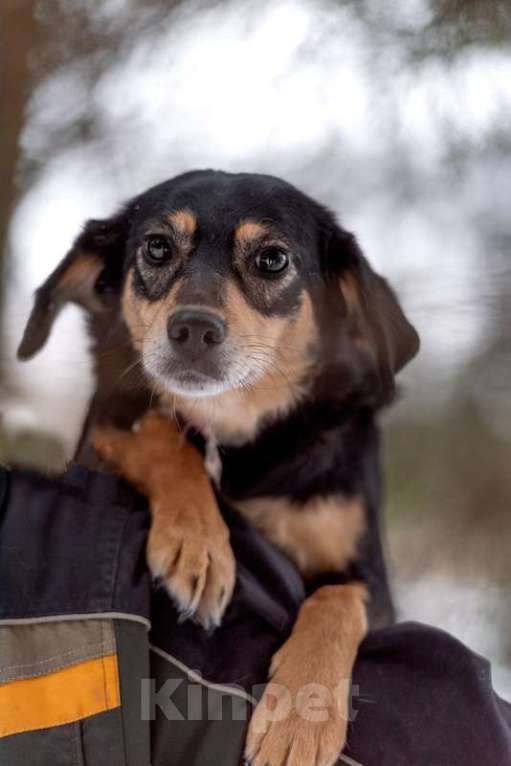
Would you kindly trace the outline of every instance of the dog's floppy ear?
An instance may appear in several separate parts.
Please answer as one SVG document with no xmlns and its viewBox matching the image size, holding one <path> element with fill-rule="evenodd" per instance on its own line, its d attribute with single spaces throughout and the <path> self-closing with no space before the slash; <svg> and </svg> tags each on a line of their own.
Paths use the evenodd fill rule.
<svg viewBox="0 0 511 766">
<path fill-rule="evenodd" d="M 35 294 L 34 304 L 18 349 L 18 358 L 25 360 L 35 355 L 47 341 L 54 322 L 63 306 L 69 301 L 81 306 L 91 313 L 99 313 L 104 307 L 104 295 L 106 291 L 119 285 L 122 277 L 124 256 L 129 223 L 128 210 L 126 209 L 109 219 L 88 221 L 65 257 Z"/>
<path fill-rule="evenodd" d="M 328 268 L 331 276 L 339 281 L 340 291 L 343 299 L 352 337 L 355 343 L 364 348 L 375 360 L 383 390 L 387 396 L 394 392 L 394 376 L 417 354 L 419 347 L 419 335 L 406 317 L 393 290 L 386 281 L 373 270 L 361 250 L 355 238 L 351 233 L 338 229 L 330 240 L 329 247 Z"/>
</svg>

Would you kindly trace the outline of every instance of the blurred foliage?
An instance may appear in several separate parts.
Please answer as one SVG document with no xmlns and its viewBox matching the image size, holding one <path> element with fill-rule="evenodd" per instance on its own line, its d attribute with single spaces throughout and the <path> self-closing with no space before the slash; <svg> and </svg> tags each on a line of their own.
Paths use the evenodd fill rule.
<svg viewBox="0 0 511 766">
<path fill-rule="evenodd" d="M 508 583 L 510 575 L 509 554 L 511 547 L 511 482 L 501 481 L 511 467 L 511 443 L 501 439 L 490 429 L 471 399 L 456 398 L 446 410 L 447 416 L 441 420 L 393 423 L 387 430 L 386 459 L 387 492 L 392 501 L 387 511 L 390 525 L 406 524 L 408 545 L 411 539 L 408 532 L 415 527 L 422 532 L 427 527 L 434 543 L 424 546 L 424 537 L 420 534 L 414 553 L 403 558 L 413 572 L 433 568 L 468 578 L 484 576 L 499 584 Z M 434 481 L 425 482 L 425 477 L 434 477 Z"/>
<path fill-rule="evenodd" d="M 471 47 L 509 45 L 511 40 L 511 6 L 507 0 L 433 0 L 419 4 L 411 3 L 412 7 L 418 10 L 417 14 L 405 15 L 404 21 L 402 12 L 403 4 L 394 2 L 382 3 L 375 0 L 340 0 L 343 5 L 352 5 L 359 16 L 370 28 L 376 37 L 391 37 L 392 44 L 402 46 L 408 54 L 410 63 L 416 60 L 421 60 L 428 56 L 439 56 L 446 60 L 452 60 Z"/>
<path fill-rule="evenodd" d="M 511 38 L 511 6 L 507 0 L 432 0 L 433 17 L 430 28 L 437 38 L 437 51 L 448 55 L 469 45 L 490 45 L 510 44 Z"/>
</svg>

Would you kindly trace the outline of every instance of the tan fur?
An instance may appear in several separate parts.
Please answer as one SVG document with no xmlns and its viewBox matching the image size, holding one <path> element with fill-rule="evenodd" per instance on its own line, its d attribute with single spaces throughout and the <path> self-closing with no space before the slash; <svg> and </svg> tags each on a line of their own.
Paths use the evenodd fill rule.
<svg viewBox="0 0 511 766">
<path fill-rule="evenodd" d="M 373 354 L 377 354 L 374 345 L 374 338 L 363 307 L 362 297 L 360 291 L 360 286 L 356 277 L 351 272 L 346 272 L 341 278 L 339 282 L 341 291 L 346 305 L 351 336 L 356 344 L 360 347 Z"/>
<path fill-rule="evenodd" d="M 153 516 L 147 549 L 147 559 L 153 574 L 162 578 L 182 611 L 193 613 L 207 627 L 218 624 L 232 594 L 235 577 L 235 562 L 229 543 L 229 532 L 219 512 L 214 494 L 200 454 L 185 438 L 174 421 L 150 411 L 144 418 L 136 432 L 127 432 L 112 428 L 95 429 L 92 436 L 93 445 L 100 456 L 149 497 Z"/>
<path fill-rule="evenodd" d="M 177 234 L 191 239 L 196 231 L 197 223 L 195 215 L 189 209 L 184 209 L 182 210 L 178 210 L 173 212 L 166 217 L 168 221 Z"/>
<path fill-rule="evenodd" d="M 268 233 L 268 226 L 257 221 L 247 220 L 238 225 L 235 231 L 235 244 L 242 248 L 265 237 Z"/>
<path fill-rule="evenodd" d="M 242 346 L 248 346 L 260 343 L 273 352 L 278 346 L 286 329 L 290 323 L 289 319 L 282 317 L 266 317 L 250 305 L 242 292 L 232 280 L 227 280 L 225 287 L 225 302 L 224 313 L 230 333 L 237 339 L 241 341 Z"/>
<path fill-rule="evenodd" d="M 346 304 L 348 315 L 362 317 L 363 315 L 360 296 L 356 278 L 350 271 L 343 274 L 340 280 L 340 288 Z"/>
<path fill-rule="evenodd" d="M 104 266 L 102 259 L 97 255 L 90 253 L 81 253 L 75 258 L 61 276 L 56 291 L 59 299 L 63 302 L 69 300 L 80 303 L 88 309 L 93 312 L 100 310 L 101 306 L 100 301 L 95 297 L 94 288 L 96 281 Z"/>
<path fill-rule="evenodd" d="M 177 306 L 177 297 L 183 280 L 177 279 L 170 290 L 160 301 L 149 301 L 136 294 L 133 289 L 133 269 L 128 272 L 122 296 L 122 311 L 124 319 L 129 329 L 135 348 L 141 352 L 145 339 L 151 334 L 165 335 L 168 318 Z"/>
<path fill-rule="evenodd" d="M 286 552 L 296 563 L 306 578 L 329 571 L 342 571 L 349 562 L 355 558 L 358 544 L 365 527 L 366 512 L 360 498 L 345 499 L 341 496 L 315 497 L 304 505 L 297 505 L 290 502 L 288 498 L 260 497 L 236 503 L 236 507 L 273 542 Z"/>
<path fill-rule="evenodd" d="M 35 302 L 27 322 L 18 351 L 18 358 L 26 360 L 38 352 L 45 343 L 51 331 L 54 322 L 61 308 L 70 301 L 80 305 L 97 318 L 105 312 L 105 307 L 100 298 L 94 289 L 96 282 L 104 266 L 103 260 L 97 254 L 75 250 L 72 259 L 66 256 L 64 270 L 61 264 L 56 274 L 52 274 L 45 284 L 38 290 Z"/>
<path fill-rule="evenodd" d="M 312 304 L 308 293 L 303 293 L 299 311 L 293 319 L 265 317 L 249 306 L 241 292 L 231 283 L 227 286 L 225 314 L 230 332 L 239 343 L 241 353 L 251 353 L 266 357 L 268 368 L 257 381 L 244 387 L 224 392 L 216 396 L 193 399 L 162 392 L 162 399 L 181 412 L 187 421 L 202 429 L 212 431 L 218 441 L 225 443 L 242 443 L 253 439 L 264 421 L 279 415 L 285 415 L 306 393 L 306 375 L 311 363 L 308 348 L 315 343 L 317 330 L 314 320 Z M 260 350 L 264 344 L 265 351 Z"/>
<path fill-rule="evenodd" d="M 270 680 L 250 722 L 245 753 L 252 766 L 334 766 L 345 743 L 349 712 L 349 694 L 351 673 L 359 645 L 367 632 L 366 589 L 362 584 L 345 585 L 322 587 L 306 600 L 302 606 L 290 637 L 273 657 L 270 673 Z M 286 716 L 275 715 L 275 697 L 288 700 L 290 704 Z"/>
</svg>

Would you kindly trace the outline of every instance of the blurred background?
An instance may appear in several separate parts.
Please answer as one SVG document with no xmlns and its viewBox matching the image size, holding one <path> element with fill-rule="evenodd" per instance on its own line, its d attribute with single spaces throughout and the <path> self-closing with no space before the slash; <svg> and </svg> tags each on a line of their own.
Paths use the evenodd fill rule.
<svg viewBox="0 0 511 766">
<path fill-rule="evenodd" d="M 400 616 L 438 624 L 492 660 L 495 686 L 511 699 L 511 263 L 511 5 L 508 0 L 229 0 L 213 2 L 146 0 L 3 0 L 0 226 L 1 283 L 0 370 L 0 460 L 60 469 L 71 455 L 93 384 L 82 315 L 75 307 L 64 311 L 45 350 L 32 362 L 18 365 L 14 355 L 35 289 L 64 254 L 85 218 L 108 216 L 121 201 L 174 174 L 199 167 L 266 172 L 286 178 L 336 211 L 347 227 L 355 231 L 374 266 L 392 281 L 422 338 L 421 356 L 402 374 L 402 399 L 384 416 L 388 547 Z"/>
</svg>

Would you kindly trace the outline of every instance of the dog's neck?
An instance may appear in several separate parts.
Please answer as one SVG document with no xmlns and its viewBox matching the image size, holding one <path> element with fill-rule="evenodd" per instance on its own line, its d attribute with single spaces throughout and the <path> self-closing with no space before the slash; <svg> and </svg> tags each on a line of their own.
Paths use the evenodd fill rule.
<svg viewBox="0 0 511 766">
<path fill-rule="evenodd" d="M 329 489 L 324 483 L 325 478 L 348 468 L 340 489 L 353 492 L 360 472 L 359 463 L 367 433 L 374 428 L 374 412 L 362 403 L 351 399 L 343 404 L 328 399 L 316 400 L 311 395 L 282 417 L 266 420 L 251 440 L 234 444 L 218 443 L 210 430 L 189 431 L 189 437 L 204 452 L 207 469 L 222 495 L 234 502 L 254 497 L 283 495 L 303 500 L 313 491 L 323 492 Z"/>
</svg>

